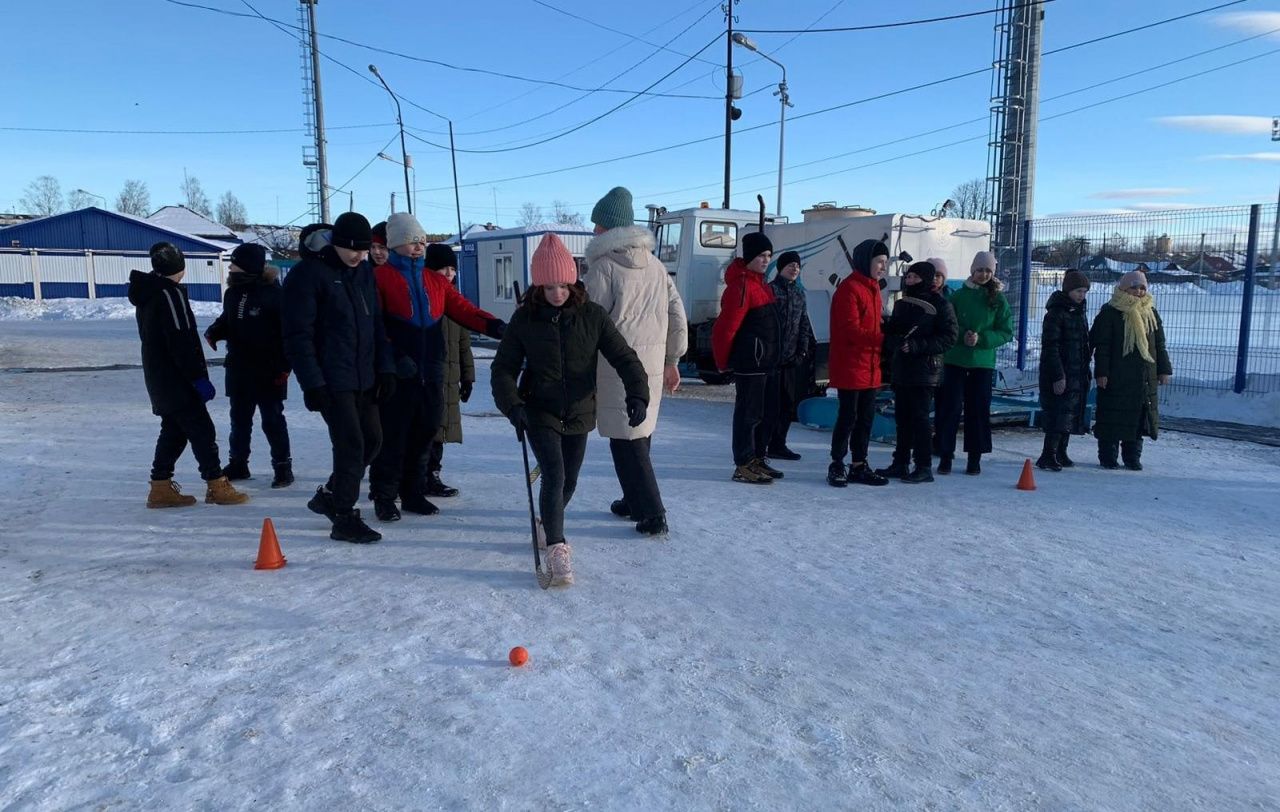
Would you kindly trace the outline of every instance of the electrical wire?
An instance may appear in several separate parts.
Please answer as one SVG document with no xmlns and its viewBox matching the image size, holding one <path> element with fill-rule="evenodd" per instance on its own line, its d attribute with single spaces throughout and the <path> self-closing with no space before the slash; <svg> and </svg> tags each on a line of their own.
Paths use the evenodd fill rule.
<svg viewBox="0 0 1280 812">
<path fill-rule="evenodd" d="M 0 126 L 0 131 L 82 134 L 158 135 L 221 135 L 301 133 L 306 132 L 305 128 L 254 129 L 234 130 L 142 130 L 54 128 Z M 395 122 L 388 123 L 329 126 L 326 130 L 345 130 L 394 126 Z"/>
<path fill-rule="evenodd" d="M 995 14 L 1004 11 L 1004 7 L 992 9 L 930 18 L 910 20 L 887 23 L 845 27 L 794 29 L 741 29 L 743 33 L 768 34 L 789 34 L 855 32 L 890 29 L 958 20 Z M 1015 8 L 1044 5 L 1056 0 L 1027 0 L 1027 2 L 1017 4 Z M 1245 2 L 1248 0 L 1236 0 L 1236 2 Z"/>
<path fill-rule="evenodd" d="M 668 47 L 671 43 L 664 45 L 657 45 L 632 34 L 602 24 L 553 5 L 543 0 L 530 0 L 535 4 L 546 8 L 597 28 L 626 37 L 634 41 L 681 56 L 690 58 L 718 68 L 719 64 L 677 51 Z M 718 7 L 718 2 L 708 13 Z"/>
</svg>

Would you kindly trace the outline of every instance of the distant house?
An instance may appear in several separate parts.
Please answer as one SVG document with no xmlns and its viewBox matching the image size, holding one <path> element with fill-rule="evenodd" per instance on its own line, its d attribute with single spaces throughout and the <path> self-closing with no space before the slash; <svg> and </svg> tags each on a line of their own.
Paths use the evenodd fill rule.
<svg viewBox="0 0 1280 812">
<path fill-rule="evenodd" d="M 175 232 L 187 234 L 224 245 L 228 251 L 244 241 L 238 233 L 212 219 L 181 205 L 172 205 L 163 207 L 146 218 L 148 222 Z"/>
</svg>

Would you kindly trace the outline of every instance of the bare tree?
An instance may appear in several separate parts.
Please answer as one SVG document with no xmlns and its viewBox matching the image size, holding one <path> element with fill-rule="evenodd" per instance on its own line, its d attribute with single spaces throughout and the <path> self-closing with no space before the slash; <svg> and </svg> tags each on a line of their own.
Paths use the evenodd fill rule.
<svg viewBox="0 0 1280 812">
<path fill-rule="evenodd" d="M 116 210 L 121 213 L 139 217 L 145 217 L 151 212 L 151 205 L 149 191 L 145 183 L 140 180 L 127 180 L 115 203 Z"/>
<path fill-rule="evenodd" d="M 581 229 L 585 228 L 585 224 L 584 219 L 581 213 L 569 210 L 567 202 L 556 200 L 553 203 L 553 215 L 555 223 Z"/>
<path fill-rule="evenodd" d="M 246 208 L 231 191 L 226 191 L 217 204 L 217 221 L 229 228 L 236 229 L 243 228 L 248 220 Z"/>
<path fill-rule="evenodd" d="M 527 202 L 521 205 L 518 221 L 521 226 L 526 227 L 536 226 L 543 223 L 545 219 L 542 212 L 541 208 L 532 202 Z"/>
<path fill-rule="evenodd" d="M 184 180 L 180 186 L 180 190 L 183 196 L 184 204 L 189 209 L 207 217 L 212 215 L 212 208 L 209 200 L 203 189 L 201 184 L 196 176 L 184 176 Z"/>
<path fill-rule="evenodd" d="M 50 216 L 63 210 L 64 204 L 59 181 L 52 176 L 42 175 L 27 185 L 25 193 L 18 203 L 26 212 L 40 216 Z"/>
<path fill-rule="evenodd" d="M 74 211 L 85 208 L 93 204 L 94 197 L 85 191 L 80 189 L 76 189 L 67 194 L 67 210 Z"/>
<path fill-rule="evenodd" d="M 980 178 L 974 178 L 958 185 L 952 191 L 950 197 L 954 205 L 948 212 L 953 216 L 964 219 L 985 219 L 988 211 L 988 188 L 986 182 Z"/>
</svg>

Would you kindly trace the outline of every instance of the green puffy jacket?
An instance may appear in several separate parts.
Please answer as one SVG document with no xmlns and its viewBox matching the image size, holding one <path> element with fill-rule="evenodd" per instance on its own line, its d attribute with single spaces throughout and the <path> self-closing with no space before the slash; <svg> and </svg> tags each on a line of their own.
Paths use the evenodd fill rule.
<svg viewBox="0 0 1280 812">
<path fill-rule="evenodd" d="M 995 307 L 989 306 L 987 291 L 966 281 L 962 287 L 952 293 L 949 300 L 956 313 L 959 335 L 957 342 L 944 356 L 944 364 L 960 367 L 994 369 L 997 349 L 1013 339 L 1013 323 L 1011 309 L 1003 294 L 999 295 Z M 978 338 L 976 345 L 972 347 L 965 345 L 964 338 L 967 331 L 977 332 Z"/>
<path fill-rule="evenodd" d="M 640 398 L 647 406 L 649 398 L 648 378 L 641 362 L 600 305 L 588 301 L 579 305 L 567 304 L 562 308 L 528 304 L 519 307 L 508 324 L 491 367 L 491 383 L 495 405 L 507 416 L 515 406 L 524 405 L 530 425 L 548 427 L 567 435 L 587 433 L 594 429 L 596 420 L 596 390 L 597 352 L 616 369 L 623 383 L 626 396 Z M 522 367 L 527 367 L 523 378 L 517 383 Z"/>
</svg>

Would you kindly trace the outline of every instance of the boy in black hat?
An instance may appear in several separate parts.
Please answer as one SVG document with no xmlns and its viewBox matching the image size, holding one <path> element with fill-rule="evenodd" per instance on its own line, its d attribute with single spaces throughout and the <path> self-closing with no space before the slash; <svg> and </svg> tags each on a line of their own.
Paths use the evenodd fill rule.
<svg viewBox="0 0 1280 812">
<path fill-rule="evenodd" d="M 382 433 L 377 404 L 395 392 L 396 379 L 393 362 L 385 335 L 372 273 L 366 261 L 372 239 L 371 226 L 361 214 L 350 212 L 342 214 L 332 226 L 318 224 L 302 229 L 300 252 L 304 258 L 289 273 L 284 281 L 283 324 L 285 354 L 303 391 L 305 408 L 321 414 L 328 426 L 333 450 L 333 473 L 307 505 L 313 511 L 331 518 L 331 539 L 368 544 L 382 537 L 366 525 L 355 507 L 365 470 L 381 445 Z"/>
<path fill-rule="evenodd" d="M 799 402 L 813 387 L 812 363 L 816 349 L 816 340 L 807 311 L 805 288 L 797 281 L 802 268 L 800 254 L 795 251 L 786 251 L 779 255 L 776 264 L 777 273 L 770 283 L 776 299 L 780 329 L 780 343 L 778 385 L 778 406 L 770 432 L 767 456 L 774 459 L 794 461 L 802 458 L 786 445 L 789 430 L 796 417 L 796 410 Z"/>
<path fill-rule="evenodd" d="M 162 419 L 152 467 L 147 508 L 185 507 L 196 504 L 196 497 L 183 494 L 172 478 L 176 461 L 190 442 L 202 477 L 207 482 L 206 503 L 225 505 L 247 502 L 249 496 L 234 489 L 222 472 L 214 427 L 205 404 L 215 396 L 186 291 L 180 284 L 185 274 L 185 257 L 175 245 L 161 241 L 150 248 L 151 273 L 131 271 L 128 296 L 135 309 L 141 343 L 144 378 L 154 413 Z"/>
<path fill-rule="evenodd" d="M 254 411 L 260 413 L 262 429 L 269 443 L 274 474 L 272 488 L 283 488 L 293 483 L 289 436 L 284 410 L 290 368 L 284 354 L 281 321 L 281 289 L 276 268 L 265 265 L 265 250 L 260 244 L 242 244 L 233 251 L 223 312 L 204 334 L 209 345 L 216 350 L 219 341 L 227 341 L 225 386 L 230 402 L 231 421 L 229 463 L 222 473 L 230 480 L 250 479 L 249 462 Z"/>
</svg>

